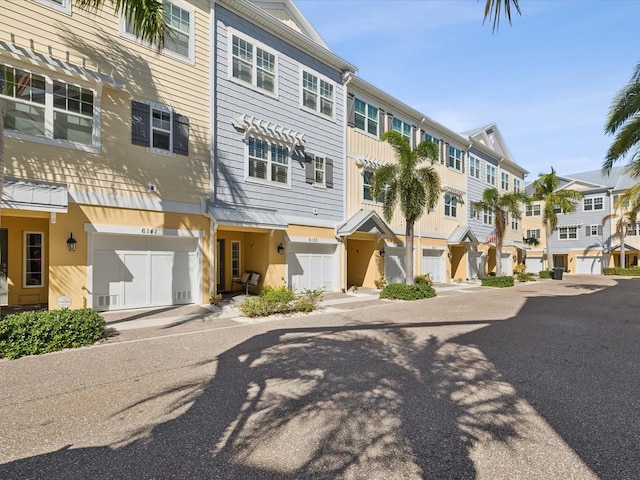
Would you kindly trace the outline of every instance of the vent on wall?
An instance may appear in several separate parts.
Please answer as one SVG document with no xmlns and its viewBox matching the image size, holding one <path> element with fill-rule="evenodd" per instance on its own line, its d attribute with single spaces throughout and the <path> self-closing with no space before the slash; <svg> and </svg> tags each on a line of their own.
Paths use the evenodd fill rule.
<svg viewBox="0 0 640 480">
<path fill-rule="evenodd" d="M 175 300 L 179 302 L 191 301 L 191 291 L 189 290 L 176 290 L 175 293 Z"/>
<path fill-rule="evenodd" d="M 117 306 L 119 303 L 119 295 L 97 295 L 98 308 L 99 307 L 104 307 Z"/>
</svg>

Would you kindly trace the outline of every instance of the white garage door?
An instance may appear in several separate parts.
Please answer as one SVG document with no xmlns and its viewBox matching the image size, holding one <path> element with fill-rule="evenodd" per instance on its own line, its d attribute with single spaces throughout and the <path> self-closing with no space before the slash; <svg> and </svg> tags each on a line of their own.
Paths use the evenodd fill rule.
<svg viewBox="0 0 640 480">
<path fill-rule="evenodd" d="M 288 284 L 294 291 L 301 292 L 308 289 L 313 290 L 321 288 L 328 292 L 335 291 L 339 288 L 339 275 L 337 245 L 333 244 L 290 243 L 287 248 Z"/>
<path fill-rule="evenodd" d="M 526 272 L 532 273 L 536 274 L 543 270 L 543 257 L 533 257 L 527 256 L 525 262 L 526 268 Z"/>
<path fill-rule="evenodd" d="M 202 301 L 198 293 L 201 270 L 198 258 L 197 239 L 179 237 L 146 237 L 131 235 L 119 235 L 98 234 L 94 236 L 93 267 L 93 308 L 100 311 L 184 304 Z"/>
<path fill-rule="evenodd" d="M 471 279 L 480 279 L 484 278 L 485 272 L 485 258 L 482 254 L 482 252 L 476 251 L 469 251 L 469 270 Z"/>
<path fill-rule="evenodd" d="M 446 270 L 444 250 L 426 249 L 422 249 L 422 259 L 421 272 L 424 274 L 429 274 L 432 281 L 439 283 L 445 282 Z"/>
<path fill-rule="evenodd" d="M 502 275 L 510 276 L 513 275 L 513 264 L 512 260 L 511 255 L 510 253 L 502 253 L 501 266 L 501 271 Z"/>
<path fill-rule="evenodd" d="M 602 256 L 577 256 L 576 259 L 576 273 L 585 274 L 602 274 Z"/>
<path fill-rule="evenodd" d="M 384 260 L 385 276 L 387 283 L 406 283 L 405 251 L 405 247 L 386 247 Z"/>
</svg>

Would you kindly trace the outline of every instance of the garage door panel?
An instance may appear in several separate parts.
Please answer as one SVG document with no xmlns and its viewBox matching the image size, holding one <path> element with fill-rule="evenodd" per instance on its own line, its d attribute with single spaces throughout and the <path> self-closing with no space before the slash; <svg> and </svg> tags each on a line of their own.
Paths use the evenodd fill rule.
<svg viewBox="0 0 640 480">
<path fill-rule="evenodd" d="M 445 275 L 446 269 L 443 250 L 423 249 L 422 252 L 422 261 L 421 270 L 424 275 L 428 273 L 433 282 L 442 283 L 440 282 L 445 282 Z"/>
<path fill-rule="evenodd" d="M 287 260 L 289 284 L 290 288 L 299 292 L 309 289 L 318 289 L 322 288 L 326 291 L 333 291 L 337 289 L 338 285 L 338 271 L 337 246 L 332 244 L 317 244 L 291 243 L 287 248 Z"/>
<path fill-rule="evenodd" d="M 576 273 L 587 274 L 602 274 L 602 257 L 598 256 L 577 256 L 576 259 Z"/>
<path fill-rule="evenodd" d="M 537 273 L 543 270 L 543 257 L 527 257 L 525 261 L 526 271 L 532 273 Z"/>
<path fill-rule="evenodd" d="M 505 275 L 509 276 L 513 274 L 513 264 L 512 260 L 511 255 L 510 253 L 503 253 L 502 256 L 501 263 L 501 267 L 502 275 Z"/>
<path fill-rule="evenodd" d="M 155 253 L 150 256 L 151 268 L 150 282 L 151 284 L 150 290 L 151 298 L 152 305 L 168 305 L 172 304 L 173 294 L 173 287 L 172 282 L 168 281 L 173 275 L 173 267 L 174 259 L 172 253 Z"/>
<path fill-rule="evenodd" d="M 94 282 L 93 286 L 95 301 L 94 308 L 102 310 L 111 307 L 117 307 L 121 302 L 121 271 L 123 268 L 123 264 L 119 255 L 114 252 L 96 252 L 94 256 L 94 269 L 100 274 L 94 276 Z"/>
<path fill-rule="evenodd" d="M 388 283 L 406 283 L 406 277 L 405 254 L 405 248 L 387 247 L 384 261 L 385 271 L 385 278 Z"/>
<path fill-rule="evenodd" d="M 124 286 L 124 294 L 123 303 L 128 307 L 135 307 L 149 305 L 149 274 L 148 255 L 145 253 L 123 253 L 124 268 L 122 274 L 122 279 Z"/>
</svg>

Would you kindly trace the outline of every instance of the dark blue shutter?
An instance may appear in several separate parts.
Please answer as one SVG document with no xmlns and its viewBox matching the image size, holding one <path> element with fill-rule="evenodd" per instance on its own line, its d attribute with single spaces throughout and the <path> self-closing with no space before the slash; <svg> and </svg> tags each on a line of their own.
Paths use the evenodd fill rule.
<svg viewBox="0 0 640 480">
<path fill-rule="evenodd" d="M 325 175 L 326 175 L 325 182 L 325 186 L 328 188 L 333 188 L 334 183 L 333 180 L 333 160 L 329 158 L 325 159 L 325 166 L 326 170 Z"/>
<path fill-rule="evenodd" d="M 312 156 L 305 156 L 305 182 L 311 184 L 315 183 L 315 165 L 314 167 L 315 158 Z"/>
<path fill-rule="evenodd" d="M 383 109 L 379 109 L 379 130 L 380 134 L 381 134 L 387 131 L 387 129 L 385 125 L 385 113 Z"/>
<path fill-rule="evenodd" d="M 354 125 L 355 127 L 355 98 L 354 94 L 348 92 L 347 101 L 348 125 L 353 127 Z M 365 130 L 366 128 L 366 123 L 365 125 Z"/>
<path fill-rule="evenodd" d="M 132 144 L 143 146 L 150 147 L 150 107 L 148 104 L 132 101 Z"/>
<path fill-rule="evenodd" d="M 180 155 L 189 155 L 189 120 L 187 117 L 173 113 L 173 152 Z"/>
</svg>

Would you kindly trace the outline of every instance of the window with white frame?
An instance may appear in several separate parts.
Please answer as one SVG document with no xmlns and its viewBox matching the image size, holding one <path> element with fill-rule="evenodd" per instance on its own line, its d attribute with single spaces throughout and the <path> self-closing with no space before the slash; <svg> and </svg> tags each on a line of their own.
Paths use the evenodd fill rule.
<svg viewBox="0 0 640 480">
<path fill-rule="evenodd" d="M 480 159 L 477 158 L 470 155 L 469 158 L 469 177 L 475 178 L 478 179 L 480 178 Z"/>
<path fill-rule="evenodd" d="M 382 203 L 384 200 L 384 194 L 382 194 L 376 199 L 373 198 L 372 187 L 371 189 L 372 179 L 374 175 L 374 172 L 370 170 L 364 170 L 362 175 L 363 179 L 363 200 L 370 202 Z"/>
<path fill-rule="evenodd" d="M 71 14 L 71 0 L 36 0 L 37 2 L 50 7 L 67 14 Z"/>
<path fill-rule="evenodd" d="M 487 164 L 486 169 L 486 183 L 490 185 L 495 186 L 496 182 L 496 170 L 495 166 Z"/>
<path fill-rule="evenodd" d="M 445 216 L 453 217 L 457 217 L 457 209 L 458 199 L 454 194 L 446 193 L 444 197 L 444 210 Z"/>
<path fill-rule="evenodd" d="M 461 171 L 462 169 L 462 151 L 454 146 L 449 146 L 448 150 L 447 161 L 447 166 L 456 170 Z"/>
<path fill-rule="evenodd" d="M 501 186 L 502 190 L 506 190 L 507 192 L 509 189 L 509 177 L 508 173 L 504 172 L 501 172 Z"/>
<path fill-rule="evenodd" d="M 594 197 L 590 198 L 583 198 L 583 211 L 603 210 L 603 197 Z"/>
<path fill-rule="evenodd" d="M 494 221 L 493 209 L 484 209 L 483 212 L 483 223 L 487 225 L 493 225 Z"/>
<path fill-rule="evenodd" d="M 541 208 L 540 204 L 537 204 L 533 205 L 527 205 L 525 208 L 525 216 L 537 216 L 541 215 Z"/>
<path fill-rule="evenodd" d="M 526 238 L 529 239 L 540 239 L 540 229 L 527 229 L 526 232 Z"/>
<path fill-rule="evenodd" d="M 521 183 L 520 179 L 514 178 L 513 180 L 514 186 L 514 190 L 513 188 L 514 193 L 520 193 L 521 191 Z"/>
<path fill-rule="evenodd" d="M 24 232 L 24 287 L 29 288 L 42 287 L 44 283 L 43 274 L 43 245 L 43 233 L 39 232 Z"/>
<path fill-rule="evenodd" d="M 424 141 L 435 143 L 437 145 L 439 145 L 440 141 L 440 139 L 426 132 L 424 134 Z"/>
<path fill-rule="evenodd" d="M 232 278 L 236 278 L 241 276 L 241 254 L 240 249 L 241 243 L 238 241 L 231 241 L 231 270 Z"/>
<path fill-rule="evenodd" d="M 0 98 L 5 101 L 4 116 L 4 126 L 7 130 L 27 135 L 45 138 L 73 145 L 81 145 L 97 147 L 97 135 L 94 131 L 99 111 L 96 101 L 96 94 L 92 89 L 60 81 L 45 75 L 41 75 L 6 65 L 0 64 Z"/>
<path fill-rule="evenodd" d="M 248 162 L 248 178 L 257 179 L 287 185 L 289 182 L 289 156 L 287 148 L 258 138 L 250 137 L 247 142 Z"/>
<path fill-rule="evenodd" d="M 163 52 L 190 61 L 194 61 L 194 28 L 195 12 L 190 8 L 180 2 L 173 0 L 162 0 L 164 12 L 164 21 L 170 31 L 165 36 Z M 121 17 L 121 32 L 126 36 L 136 39 L 132 24 L 126 21 L 125 17 Z"/>
<path fill-rule="evenodd" d="M 354 116 L 355 128 L 375 136 L 378 137 L 378 132 L 379 112 L 378 108 L 358 98 L 354 98 Z"/>
<path fill-rule="evenodd" d="M 640 222 L 633 224 L 635 223 L 628 222 L 628 226 L 627 235 L 630 236 L 635 236 L 640 235 Z"/>
<path fill-rule="evenodd" d="M 601 236 L 602 234 L 602 225 L 587 225 L 585 228 L 585 234 L 587 237 L 594 236 Z"/>
<path fill-rule="evenodd" d="M 411 124 L 405 122 L 398 118 L 394 117 L 392 123 L 392 129 L 402 134 L 409 142 L 411 145 L 411 133 L 412 129 Z"/>
<path fill-rule="evenodd" d="M 231 77 L 237 79 L 261 90 L 271 93 L 275 93 L 276 83 L 276 69 L 277 59 L 276 55 L 262 46 L 257 45 L 255 41 L 246 39 L 236 34 L 232 34 L 232 47 L 231 51 L 232 61 Z"/>
<path fill-rule="evenodd" d="M 302 106 L 326 116 L 333 118 L 334 114 L 334 84 L 313 73 L 303 70 L 302 73 Z"/>
<path fill-rule="evenodd" d="M 314 161 L 314 184 L 324 186 L 325 184 L 325 173 L 326 171 L 325 158 L 320 156 L 315 156 Z"/>
<path fill-rule="evenodd" d="M 559 227 L 558 230 L 558 236 L 559 240 L 575 239 L 579 238 L 578 237 L 577 227 L 573 226 L 575 227 Z"/>
<path fill-rule="evenodd" d="M 136 145 L 145 146 L 153 153 L 188 155 L 189 151 L 189 122 L 188 118 L 179 114 L 169 107 L 151 102 L 140 102 L 132 101 L 132 143 Z"/>
<path fill-rule="evenodd" d="M 519 219 L 514 217 L 512 217 L 511 222 L 511 229 L 515 231 L 518 231 L 520 228 Z"/>
</svg>

